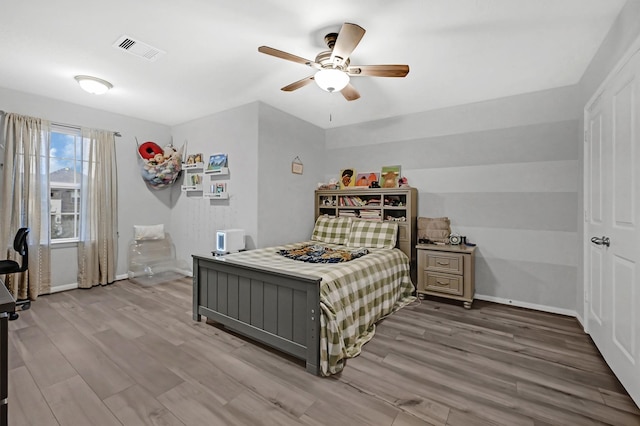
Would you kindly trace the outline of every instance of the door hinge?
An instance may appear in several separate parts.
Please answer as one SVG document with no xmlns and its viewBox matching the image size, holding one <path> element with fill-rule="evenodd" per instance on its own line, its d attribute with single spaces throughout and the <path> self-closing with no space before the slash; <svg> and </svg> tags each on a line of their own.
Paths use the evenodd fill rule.
<svg viewBox="0 0 640 426">
<path fill-rule="evenodd" d="M 588 292 L 586 289 L 584 292 L 584 301 L 587 302 L 588 302 L 589 298 L 588 300 Z"/>
<path fill-rule="evenodd" d="M 585 128 L 584 133 L 584 143 L 587 143 L 588 139 L 587 140 L 588 136 L 588 132 Z"/>
<path fill-rule="evenodd" d="M 584 212 L 584 221 L 587 222 L 588 222 L 588 214 L 587 210 L 582 211 Z"/>
</svg>

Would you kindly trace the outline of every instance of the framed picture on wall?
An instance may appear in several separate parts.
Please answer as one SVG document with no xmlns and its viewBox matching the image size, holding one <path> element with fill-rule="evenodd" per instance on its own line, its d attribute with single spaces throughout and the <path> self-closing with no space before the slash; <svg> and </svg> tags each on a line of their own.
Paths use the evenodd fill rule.
<svg viewBox="0 0 640 426">
<path fill-rule="evenodd" d="M 300 156 L 296 156 L 292 162 L 291 167 L 292 165 L 291 169 L 292 173 L 297 174 L 303 174 L 303 164 L 299 157 Z"/>
</svg>

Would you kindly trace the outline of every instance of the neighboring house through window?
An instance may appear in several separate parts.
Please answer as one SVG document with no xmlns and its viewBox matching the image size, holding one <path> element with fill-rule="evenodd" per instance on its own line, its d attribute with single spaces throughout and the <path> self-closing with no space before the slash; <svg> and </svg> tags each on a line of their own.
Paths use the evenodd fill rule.
<svg viewBox="0 0 640 426">
<path fill-rule="evenodd" d="M 83 164 L 83 142 L 79 129 L 52 125 L 50 137 L 49 162 L 50 210 L 50 230 L 52 243 L 77 242 L 79 234 L 81 187 Z"/>
</svg>

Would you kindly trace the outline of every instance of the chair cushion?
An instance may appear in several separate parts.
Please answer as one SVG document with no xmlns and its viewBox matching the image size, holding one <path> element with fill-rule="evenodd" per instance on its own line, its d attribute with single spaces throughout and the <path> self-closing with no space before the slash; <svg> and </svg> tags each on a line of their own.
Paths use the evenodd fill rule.
<svg viewBox="0 0 640 426">
<path fill-rule="evenodd" d="M 150 240 L 165 239 L 164 224 L 160 224 L 156 225 L 134 225 L 134 240 Z"/>
</svg>

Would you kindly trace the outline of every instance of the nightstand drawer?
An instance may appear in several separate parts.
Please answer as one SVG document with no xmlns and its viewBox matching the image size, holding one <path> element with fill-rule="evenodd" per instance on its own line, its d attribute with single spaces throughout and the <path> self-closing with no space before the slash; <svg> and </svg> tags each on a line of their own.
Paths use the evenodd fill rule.
<svg viewBox="0 0 640 426">
<path fill-rule="evenodd" d="M 419 290 L 457 295 L 463 295 L 464 291 L 463 281 L 463 277 L 458 275 L 445 274 L 428 271 L 421 271 L 424 275 L 421 285 Z"/>
<path fill-rule="evenodd" d="M 463 275 L 463 255 L 456 253 L 425 251 L 420 251 L 418 255 L 424 257 L 420 263 L 425 266 L 423 267 L 432 271 L 438 271 Z"/>
</svg>

